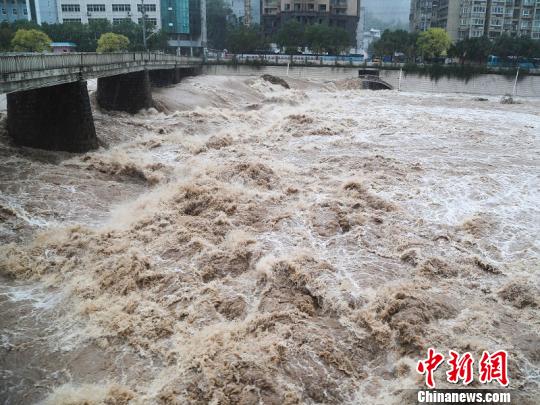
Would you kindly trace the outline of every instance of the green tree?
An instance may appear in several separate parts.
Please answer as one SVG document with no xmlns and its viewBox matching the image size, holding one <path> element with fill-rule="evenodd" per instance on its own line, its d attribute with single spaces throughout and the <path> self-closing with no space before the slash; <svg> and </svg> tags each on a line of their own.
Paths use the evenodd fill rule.
<svg viewBox="0 0 540 405">
<path fill-rule="evenodd" d="M 10 50 L 11 48 L 11 42 L 14 36 L 14 31 L 12 27 L 9 23 L 3 21 L 0 25 L 0 51 L 1 51 L 5 52 Z"/>
<path fill-rule="evenodd" d="M 97 52 L 115 52 L 124 51 L 128 49 L 129 45 L 129 40 L 126 36 L 110 32 L 101 35 L 98 42 Z"/>
<path fill-rule="evenodd" d="M 339 54 L 347 49 L 351 44 L 351 38 L 348 32 L 341 28 L 335 27 L 331 27 L 325 24 L 314 24 L 307 27 L 305 31 L 305 41 L 311 50 L 318 54 L 326 52 L 333 54 Z"/>
<path fill-rule="evenodd" d="M 208 48 L 222 50 L 227 46 L 228 31 L 234 29 L 228 23 L 232 16 L 232 10 L 226 6 L 224 0 L 207 0 L 207 32 Z"/>
<path fill-rule="evenodd" d="M 337 27 L 330 27 L 329 30 L 330 36 L 327 50 L 333 54 L 338 55 L 346 51 L 351 47 L 352 43 L 350 35 L 345 29 Z"/>
<path fill-rule="evenodd" d="M 417 33 L 409 33 L 404 30 L 394 30 L 396 31 L 385 30 L 382 34 L 380 39 L 373 43 L 370 52 L 380 57 L 387 56 L 391 56 L 393 59 L 396 53 L 402 53 L 406 55 L 407 59 L 414 60 L 416 49 Z"/>
<path fill-rule="evenodd" d="M 472 62 L 480 64 L 486 63 L 488 56 L 492 53 L 493 44 L 485 35 L 484 37 L 474 38 L 469 38 L 462 40 L 451 46 L 448 52 L 449 56 L 460 58 L 462 64 L 466 62 Z"/>
<path fill-rule="evenodd" d="M 42 52 L 46 50 L 50 49 L 51 40 L 44 32 L 34 29 L 18 29 L 11 41 L 11 45 L 14 51 L 21 52 Z"/>
<path fill-rule="evenodd" d="M 418 51 L 423 55 L 424 58 L 430 59 L 436 57 L 445 56 L 452 43 L 451 38 L 445 30 L 441 28 L 431 28 L 419 34 L 417 42 Z"/>
<path fill-rule="evenodd" d="M 166 32 L 162 30 L 160 30 L 156 32 L 149 38 L 148 37 L 147 45 L 149 50 L 161 50 L 165 51 L 168 47 L 168 36 Z"/>
<path fill-rule="evenodd" d="M 305 29 L 306 42 L 310 49 L 316 53 L 321 54 L 325 52 L 329 46 L 330 35 L 330 31 L 328 25 L 324 24 L 313 24 L 315 25 L 310 25 Z"/>
<path fill-rule="evenodd" d="M 305 37 L 304 26 L 296 20 L 292 19 L 283 24 L 276 34 L 275 41 L 280 47 L 286 48 L 286 53 L 295 53 L 298 47 L 305 45 Z"/>
<path fill-rule="evenodd" d="M 95 52 L 97 44 L 97 42 L 91 35 L 88 25 L 84 25 L 80 23 L 67 23 L 63 24 L 43 24 L 42 28 L 53 41 L 58 42 L 74 42 L 77 46 L 77 50 L 83 52 Z"/>
<path fill-rule="evenodd" d="M 227 34 L 226 45 L 229 51 L 235 53 L 249 53 L 266 47 L 266 45 L 262 39 L 258 26 L 254 26 L 248 27 L 244 25 L 238 25 L 229 29 Z"/>
</svg>

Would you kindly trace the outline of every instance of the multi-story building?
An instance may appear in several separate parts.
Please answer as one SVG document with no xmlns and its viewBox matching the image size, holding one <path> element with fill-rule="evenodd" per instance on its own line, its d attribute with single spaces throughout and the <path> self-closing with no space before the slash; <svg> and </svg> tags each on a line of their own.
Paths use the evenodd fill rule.
<svg viewBox="0 0 540 405">
<path fill-rule="evenodd" d="M 141 0 L 57 0 L 58 23 L 81 23 L 86 24 L 94 21 L 107 20 L 114 24 L 119 24 L 124 21 L 131 21 L 137 23 L 142 23 L 143 7 Z M 145 23 L 150 27 L 161 28 L 161 17 L 159 0 L 144 0 L 144 7 L 146 18 Z"/>
<path fill-rule="evenodd" d="M 256 24 L 260 24 L 261 20 L 261 0 L 230 0 L 230 5 L 231 9 L 239 22 L 248 25 Z"/>
<path fill-rule="evenodd" d="M 425 31 L 433 26 L 432 24 L 435 17 L 436 10 L 438 5 L 438 1 L 430 0 L 411 0 L 411 8 L 409 20 L 410 24 L 410 30 L 414 32 L 415 31 Z"/>
<path fill-rule="evenodd" d="M 0 22 L 12 22 L 23 19 L 26 20 L 33 21 L 39 24 L 44 23 L 54 23 L 58 22 L 56 0 L 5 0 L 0 3 Z"/>
<path fill-rule="evenodd" d="M 201 19 L 202 11 L 201 4 L 201 0 L 161 0 L 162 29 L 168 34 L 169 40 L 169 46 L 176 48 L 178 53 L 185 53 L 192 54 L 194 50 L 203 46 Z"/>
<path fill-rule="evenodd" d="M 512 36 L 523 36 L 535 39 L 540 39 L 540 0 L 412 0 L 411 6 L 410 25 L 412 31 L 422 31 L 432 27 L 441 27 L 446 29 L 454 41 L 461 40 L 466 38 L 486 36 L 490 38 L 495 38 L 504 34 Z"/>
<path fill-rule="evenodd" d="M 360 0 L 262 0 L 261 22 L 265 36 L 270 37 L 276 33 L 283 24 L 292 19 L 294 19 L 303 24 L 326 24 L 343 28 L 350 33 L 352 43 L 356 42 L 356 33 L 359 20 L 360 6 Z"/>
<path fill-rule="evenodd" d="M 29 8 L 27 4 L 26 0 L 5 1 L 6 0 L 1 3 L 0 17 L 0 21 L 5 22 L 3 21 L 11 22 L 22 19 L 29 19 Z"/>
</svg>

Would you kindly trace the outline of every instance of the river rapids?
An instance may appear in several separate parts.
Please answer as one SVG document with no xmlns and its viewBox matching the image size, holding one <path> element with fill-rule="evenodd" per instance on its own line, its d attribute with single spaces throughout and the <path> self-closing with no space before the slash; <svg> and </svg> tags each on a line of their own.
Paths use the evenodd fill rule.
<svg viewBox="0 0 540 405">
<path fill-rule="evenodd" d="M 102 111 L 92 102 L 101 149 L 81 155 L 34 150 L 11 145 L 3 128 L 0 147 L 0 402 L 8 404 L 408 404 L 412 389 L 424 387 L 424 377 L 415 371 L 430 346 L 441 352 L 471 352 L 477 360 L 484 351 L 508 351 L 510 388 L 519 404 L 536 404 L 540 397 L 540 180 L 540 99 L 522 99 L 520 104 L 501 104 L 497 97 L 362 91 L 354 80 L 322 83 L 290 80 L 291 90 L 255 77 L 198 76 L 154 92 L 156 108 L 131 115 Z M 451 387 L 442 368 L 435 373 L 437 388 Z M 468 387 L 483 388 L 476 380 Z"/>
</svg>

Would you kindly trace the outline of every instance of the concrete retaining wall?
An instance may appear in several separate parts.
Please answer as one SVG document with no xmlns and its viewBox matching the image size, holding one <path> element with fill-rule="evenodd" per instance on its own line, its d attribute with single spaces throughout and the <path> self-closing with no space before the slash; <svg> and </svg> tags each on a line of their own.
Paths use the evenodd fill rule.
<svg viewBox="0 0 540 405">
<path fill-rule="evenodd" d="M 442 78 L 437 81 L 433 80 L 426 76 L 422 77 L 416 74 L 403 74 L 401 82 L 401 90 L 411 92 L 461 93 L 491 95 L 502 95 L 512 93 L 514 82 L 512 77 L 491 74 L 478 76 L 468 81 L 457 79 Z M 290 67 L 288 71 L 286 66 L 250 66 L 240 65 L 236 66 L 226 65 L 212 65 L 203 67 L 203 73 L 213 75 L 249 76 L 266 74 L 270 74 L 281 77 L 287 77 L 320 81 L 338 80 L 358 77 L 359 68 L 339 67 Z M 540 76 L 527 76 L 518 82 L 516 94 L 521 97 L 540 97 Z M 399 71 L 389 70 L 381 70 L 380 77 L 397 89 L 399 82 Z"/>
</svg>

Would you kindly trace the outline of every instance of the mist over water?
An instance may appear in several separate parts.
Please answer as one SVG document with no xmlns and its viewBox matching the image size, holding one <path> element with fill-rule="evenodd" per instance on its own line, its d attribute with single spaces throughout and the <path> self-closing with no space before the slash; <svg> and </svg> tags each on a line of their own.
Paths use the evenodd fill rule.
<svg viewBox="0 0 540 405">
<path fill-rule="evenodd" d="M 539 170 L 540 99 L 527 99 L 518 105 L 502 105 L 496 97 L 482 102 L 470 96 L 364 91 L 353 81 L 317 83 L 290 80 L 291 91 L 254 77 L 199 76 L 153 93 L 158 107 L 132 116 L 94 110 L 98 134 L 106 147 L 82 156 L 12 147 L 4 134 L 0 146 L 0 268 L 1 279 L 0 298 L 0 402 L 66 404 L 209 404 L 386 404 L 407 402 L 407 389 L 423 387 L 423 378 L 413 370 L 428 348 L 473 353 L 478 360 L 482 351 L 508 350 L 510 385 L 520 404 L 535 404 L 540 395 L 539 297 Z M 442 367 L 435 375 L 438 388 L 448 387 Z"/>
</svg>

